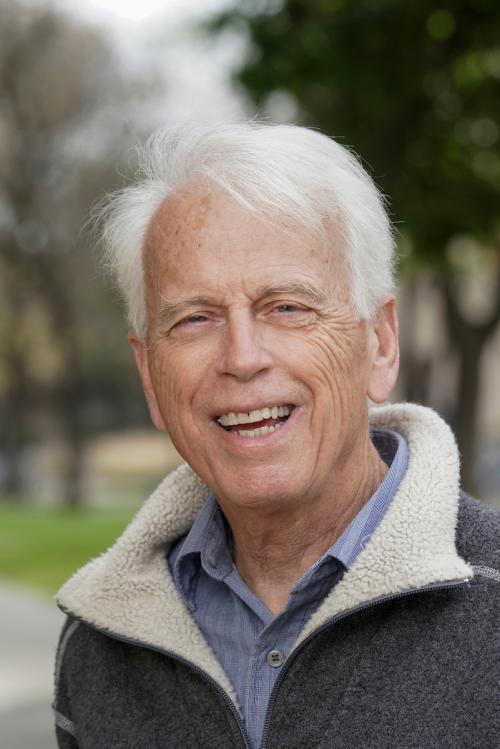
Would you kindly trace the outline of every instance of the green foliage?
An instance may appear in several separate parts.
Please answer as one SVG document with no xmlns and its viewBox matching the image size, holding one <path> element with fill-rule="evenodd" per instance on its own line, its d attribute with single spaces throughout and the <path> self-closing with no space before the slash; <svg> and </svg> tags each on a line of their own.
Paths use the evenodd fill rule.
<svg viewBox="0 0 500 749">
<path fill-rule="evenodd" d="M 130 520 L 136 509 L 132 507 L 108 507 L 90 508 L 78 511 L 0 504 L 0 576 L 35 587 L 53 595 L 64 581 L 85 562 L 106 550 L 115 540 Z"/>
<path fill-rule="evenodd" d="M 446 270 L 450 263 L 444 248 L 452 236 L 459 234 L 469 234 L 490 245 L 498 241 L 500 230 L 498 211 L 500 192 L 500 4 L 494 0 L 444 0 L 438 4 L 432 0 L 410 3 L 399 0 L 288 0 L 277 7 L 277 2 L 264 4 L 256 15 L 250 3 L 241 3 L 214 22 L 214 29 L 235 24 L 246 29 L 250 42 L 250 52 L 237 77 L 264 112 L 271 92 L 286 91 L 297 100 L 302 121 L 340 139 L 360 152 L 383 191 L 388 195 L 396 224 L 405 232 L 418 252 L 418 261 Z"/>
</svg>

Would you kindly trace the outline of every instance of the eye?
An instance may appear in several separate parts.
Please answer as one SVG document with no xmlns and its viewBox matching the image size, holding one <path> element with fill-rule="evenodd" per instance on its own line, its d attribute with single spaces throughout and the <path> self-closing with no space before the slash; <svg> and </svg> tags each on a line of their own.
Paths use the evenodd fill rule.
<svg viewBox="0 0 500 749">
<path fill-rule="evenodd" d="M 296 305 L 288 303 L 284 303 L 279 305 L 274 308 L 277 312 L 288 313 L 300 311 L 303 309 Z"/>
<path fill-rule="evenodd" d="M 203 323 L 208 320 L 208 316 L 201 314 L 192 314 L 181 320 L 177 323 L 175 327 L 181 326 L 198 325 Z"/>
<path fill-rule="evenodd" d="M 287 301 L 283 301 L 272 304 L 269 315 L 269 321 L 277 325 L 299 327 L 303 327 L 313 323 L 315 318 L 315 312 L 308 307 L 299 302 Z"/>
</svg>

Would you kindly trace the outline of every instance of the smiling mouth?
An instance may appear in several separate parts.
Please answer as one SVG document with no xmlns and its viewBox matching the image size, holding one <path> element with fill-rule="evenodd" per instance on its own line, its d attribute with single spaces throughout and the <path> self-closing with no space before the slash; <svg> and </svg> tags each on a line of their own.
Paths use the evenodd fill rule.
<svg viewBox="0 0 500 749">
<path fill-rule="evenodd" d="M 227 432 L 234 432 L 243 437 L 249 437 L 253 438 L 266 435 L 282 427 L 295 407 L 291 405 L 279 405 L 266 407 L 248 412 L 229 412 L 221 415 L 215 419 L 216 423 Z"/>
</svg>

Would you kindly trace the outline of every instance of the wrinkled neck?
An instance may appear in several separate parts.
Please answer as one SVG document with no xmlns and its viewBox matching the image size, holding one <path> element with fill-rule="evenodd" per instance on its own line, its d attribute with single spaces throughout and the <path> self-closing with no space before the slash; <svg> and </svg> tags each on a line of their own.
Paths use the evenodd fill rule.
<svg viewBox="0 0 500 749">
<path fill-rule="evenodd" d="M 307 571 L 336 541 L 384 480 L 388 468 L 369 439 L 363 449 L 351 457 L 344 467 L 340 466 L 334 486 L 322 495 L 282 504 L 277 508 L 250 510 L 240 508 L 236 514 L 223 508 L 233 534 L 233 556 L 238 571 L 249 587 L 266 605 L 272 613 L 276 614 L 284 608 L 291 590 Z"/>
</svg>

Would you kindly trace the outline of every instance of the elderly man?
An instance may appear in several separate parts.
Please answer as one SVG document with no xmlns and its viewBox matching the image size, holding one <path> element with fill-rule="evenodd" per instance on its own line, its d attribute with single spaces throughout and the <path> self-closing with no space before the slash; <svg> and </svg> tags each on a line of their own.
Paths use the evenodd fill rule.
<svg viewBox="0 0 500 749">
<path fill-rule="evenodd" d="M 132 330 L 129 336 L 155 427 L 168 433 L 187 464 L 166 478 L 113 547 L 74 575 L 59 592 L 59 604 L 68 616 L 57 655 L 55 713 L 59 746 L 69 749 L 292 747 L 496 747 L 500 746 L 498 697 L 498 516 L 459 492 L 459 459 L 451 431 L 433 411 L 413 405 L 379 406 L 390 396 L 398 373 L 397 321 L 393 291 L 393 242 L 383 200 L 354 155 L 327 137 L 300 127 L 245 124 L 218 128 L 191 128 L 159 134 L 147 145 L 140 182 L 115 196 L 104 213 L 108 258 L 126 298 Z"/>
</svg>

